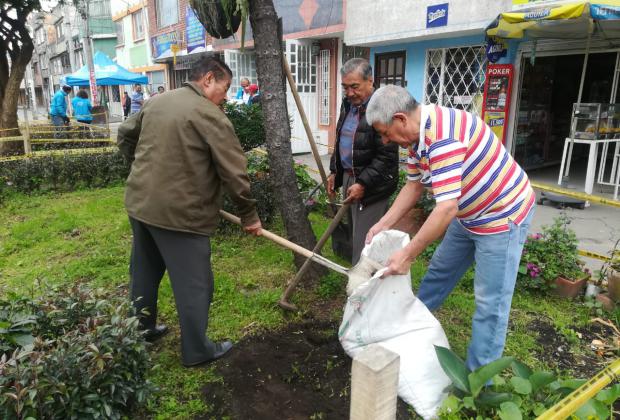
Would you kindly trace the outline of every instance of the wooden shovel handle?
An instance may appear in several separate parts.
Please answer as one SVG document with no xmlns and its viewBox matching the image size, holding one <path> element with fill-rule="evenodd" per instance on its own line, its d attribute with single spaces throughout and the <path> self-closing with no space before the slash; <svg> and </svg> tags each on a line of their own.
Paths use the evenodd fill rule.
<svg viewBox="0 0 620 420">
<path fill-rule="evenodd" d="M 271 232 L 263 228 L 261 235 L 262 236 L 278 244 L 299 254 L 308 258 L 312 258 L 315 254 L 311 251 L 296 244 Z M 219 210 L 222 217 L 230 222 L 234 223 L 241 226 L 242 224 L 240 218 L 227 212 L 223 210 Z"/>
</svg>

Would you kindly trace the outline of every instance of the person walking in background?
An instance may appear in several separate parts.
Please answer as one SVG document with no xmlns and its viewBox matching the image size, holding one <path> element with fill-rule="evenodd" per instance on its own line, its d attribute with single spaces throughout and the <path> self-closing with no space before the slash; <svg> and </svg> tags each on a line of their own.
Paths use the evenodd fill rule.
<svg viewBox="0 0 620 420">
<path fill-rule="evenodd" d="M 84 90 L 79 90 L 76 96 L 71 100 L 73 111 L 73 115 L 77 122 L 84 124 L 90 125 L 93 119 L 92 114 L 92 105 L 88 97 L 88 93 Z M 86 126 L 81 126 L 83 133 L 83 138 L 91 136 L 87 135 L 90 133 L 90 128 Z"/>
<path fill-rule="evenodd" d="M 55 129 L 54 138 L 59 139 L 66 138 L 65 128 L 69 123 L 69 119 L 67 116 L 67 96 L 73 89 L 67 85 L 63 85 L 61 89 L 56 92 L 52 98 L 50 105 L 50 115 Z"/>
<path fill-rule="evenodd" d="M 131 96 L 131 100 L 130 115 L 132 115 L 140 111 L 144 103 L 144 97 L 141 85 L 135 84 L 134 91 Z"/>
<path fill-rule="evenodd" d="M 238 104 L 239 103 L 247 104 L 250 96 L 248 88 L 249 88 L 250 84 L 250 82 L 248 78 L 242 78 L 240 81 L 240 86 L 235 97 L 235 98 Z"/>
<path fill-rule="evenodd" d="M 131 105 L 131 99 L 126 91 L 124 92 L 123 101 L 123 110 L 124 120 L 125 118 L 126 120 L 130 113 Z"/>
<path fill-rule="evenodd" d="M 127 119 L 118 129 L 118 144 L 120 152 L 133 162 L 127 182 L 125 204 L 133 233 L 133 241 L 130 262 L 130 294 L 146 338 L 152 340 L 164 334 L 168 328 L 156 324 L 158 288 L 165 271 L 169 274 L 176 303 L 180 325 L 182 361 L 185 366 L 195 366 L 220 358 L 233 347 L 230 341 L 215 343 L 207 337 L 210 304 L 213 298 L 214 278 L 211 266 L 211 237 L 218 224 L 224 188 L 236 206 L 246 233 L 257 235 L 261 234 L 261 225 L 250 190 L 246 159 L 232 124 L 220 107 L 225 102 L 232 76 L 231 69 L 216 57 L 205 57 L 196 64 L 189 82 L 163 96 L 147 101 L 141 110 Z"/>
<path fill-rule="evenodd" d="M 366 107 L 374 92 L 372 73 L 372 69 L 368 61 L 360 58 L 355 58 L 346 62 L 341 70 L 343 94 L 344 98 L 336 128 L 336 142 L 330 163 L 330 174 L 328 178 L 328 194 L 334 196 L 337 189 L 342 187 L 342 194 L 346 202 L 353 203 L 350 209 L 350 218 L 352 226 L 352 263 L 356 264 L 365 245 L 365 238 L 369 228 L 375 224 L 387 211 L 389 198 L 397 188 L 398 180 L 398 146 L 394 144 L 389 145 L 383 144 L 379 135 L 366 121 Z"/>
<path fill-rule="evenodd" d="M 260 95 L 258 85 L 254 84 L 250 84 L 248 87 L 249 97 L 247 104 L 250 105 L 256 104 L 260 104 Z"/>
</svg>

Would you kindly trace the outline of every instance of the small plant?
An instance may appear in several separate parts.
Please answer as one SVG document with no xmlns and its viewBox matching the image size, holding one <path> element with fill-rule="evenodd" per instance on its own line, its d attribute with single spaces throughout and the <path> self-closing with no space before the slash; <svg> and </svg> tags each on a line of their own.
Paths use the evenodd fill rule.
<svg viewBox="0 0 620 420">
<path fill-rule="evenodd" d="M 452 389 L 442 406 L 438 417 L 446 419 L 477 418 L 475 419 L 498 418 L 504 420 L 512 419 L 533 418 L 539 416 L 586 381 L 572 379 L 558 380 L 553 372 L 535 371 L 511 357 L 503 357 L 473 371 L 469 370 L 461 359 L 449 349 L 436 346 L 436 352 L 440 363 L 444 371 L 452 381 Z M 615 384 L 599 392 L 573 414 L 579 419 L 596 418 L 602 420 L 610 418 L 613 403 L 620 397 L 620 384 Z"/>
<path fill-rule="evenodd" d="M 528 237 L 524 246 L 517 279 L 519 285 L 527 289 L 542 291 L 548 291 L 553 288 L 555 279 L 559 276 L 564 276 L 569 279 L 578 279 L 584 275 L 577 251 L 577 239 L 573 230 L 568 227 L 570 220 L 564 213 L 556 218 L 551 226 L 543 226 L 543 232 Z"/>
<path fill-rule="evenodd" d="M 262 110 L 259 104 L 251 105 L 228 103 L 224 103 L 224 112 L 235 127 L 235 131 L 244 151 L 247 151 L 265 144 L 265 134 L 263 125 Z"/>
</svg>

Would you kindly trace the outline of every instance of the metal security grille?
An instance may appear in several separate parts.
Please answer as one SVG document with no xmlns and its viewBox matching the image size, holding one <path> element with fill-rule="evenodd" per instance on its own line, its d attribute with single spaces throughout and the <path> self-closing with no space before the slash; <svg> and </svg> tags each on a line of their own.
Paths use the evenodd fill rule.
<svg viewBox="0 0 620 420">
<path fill-rule="evenodd" d="M 322 125 L 330 125 L 330 50 L 320 50 L 320 65 L 319 106 L 319 123 Z"/>
<path fill-rule="evenodd" d="M 248 78 L 251 83 L 256 83 L 257 79 L 256 70 L 255 54 L 252 52 L 242 52 L 234 50 L 225 50 L 224 59 L 226 63 L 230 68 L 233 75 L 230 88 L 228 92 L 229 96 L 234 98 L 240 86 L 240 80 L 243 78 Z"/>
<path fill-rule="evenodd" d="M 288 60 L 289 58 L 291 72 L 295 81 L 299 93 L 316 93 L 316 71 L 316 56 L 312 54 L 311 45 L 298 43 L 289 43 Z"/>
<path fill-rule="evenodd" d="M 434 49 L 427 49 L 425 80 L 424 102 L 466 110 L 477 115 L 481 113 L 484 88 L 485 74 L 487 62 L 484 45 L 456 48 Z"/>
</svg>

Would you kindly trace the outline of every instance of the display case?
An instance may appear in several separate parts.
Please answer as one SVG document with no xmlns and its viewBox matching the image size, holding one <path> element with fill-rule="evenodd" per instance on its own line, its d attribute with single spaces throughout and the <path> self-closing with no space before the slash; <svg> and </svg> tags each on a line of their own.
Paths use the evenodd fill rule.
<svg viewBox="0 0 620 420">
<path fill-rule="evenodd" d="M 573 108 L 571 127 L 571 137 L 580 139 L 597 140 L 620 138 L 620 104 L 592 103 L 574 103 Z"/>
</svg>

